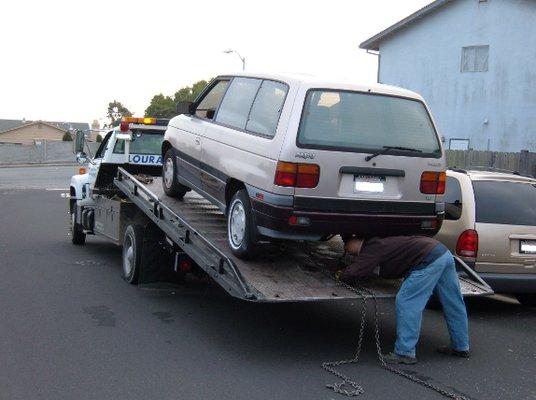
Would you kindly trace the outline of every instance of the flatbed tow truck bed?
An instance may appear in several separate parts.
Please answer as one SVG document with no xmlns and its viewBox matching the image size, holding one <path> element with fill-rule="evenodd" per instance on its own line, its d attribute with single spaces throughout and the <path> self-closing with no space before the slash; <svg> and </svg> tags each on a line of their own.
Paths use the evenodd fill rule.
<svg viewBox="0 0 536 400">
<path fill-rule="evenodd" d="M 292 302 L 361 299 L 373 295 L 351 291 L 336 283 L 326 271 L 328 265 L 334 262 L 342 253 L 342 242 L 338 237 L 326 242 L 286 242 L 282 245 L 275 245 L 267 243 L 259 245 L 259 256 L 253 260 L 243 260 L 235 257 L 228 246 L 226 217 L 219 209 L 193 191 L 188 193 L 183 200 L 178 200 L 165 195 L 160 178 L 137 177 L 119 167 L 114 183 L 120 191 L 164 232 L 169 243 L 178 247 L 192 259 L 209 275 L 231 295 L 241 299 L 259 302 Z M 460 281 L 464 296 L 479 296 L 493 294 L 491 288 L 460 260 L 456 258 L 458 269 L 463 271 Z M 365 281 L 360 285 L 372 292 L 376 298 L 394 298 L 401 284 L 400 280 L 373 279 Z"/>
</svg>

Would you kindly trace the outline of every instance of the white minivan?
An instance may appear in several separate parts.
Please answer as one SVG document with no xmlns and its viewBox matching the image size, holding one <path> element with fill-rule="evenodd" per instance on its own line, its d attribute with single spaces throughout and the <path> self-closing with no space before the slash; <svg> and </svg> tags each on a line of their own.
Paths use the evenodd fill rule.
<svg viewBox="0 0 536 400">
<path fill-rule="evenodd" d="M 245 257 L 255 253 L 255 244 L 261 237 L 297 240 L 320 240 L 336 234 L 368 236 L 407 234 L 436 234 L 444 217 L 445 163 L 444 152 L 431 115 L 422 97 L 410 91 L 383 85 L 362 85 L 318 79 L 306 76 L 241 73 L 216 77 L 193 103 L 179 103 L 177 116 L 170 120 L 163 142 L 163 186 L 167 194 L 181 199 L 191 188 L 219 207 L 228 217 L 228 243 L 236 255 Z"/>
</svg>

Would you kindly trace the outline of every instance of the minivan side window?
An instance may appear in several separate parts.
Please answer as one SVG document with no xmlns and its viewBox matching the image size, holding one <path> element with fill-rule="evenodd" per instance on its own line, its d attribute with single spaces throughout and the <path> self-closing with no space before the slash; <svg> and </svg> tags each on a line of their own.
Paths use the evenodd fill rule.
<svg viewBox="0 0 536 400">
<path fill-rule="evenodd" d="M 462 192 L 461 187 L 459 181 L 455 178 L 451 177 L 447 177 L 446 187 L 446 191 L 444 196 L 445 206 L 445 220 L 456 220 L 460 219 L 462 212 Z"/>
<path fill-rule="evenodd" d="M 219 123 L 240 129 L 245 129 L 249 113 L 262 81 L 260 79 L 244 78 L 234 78 L 231 83 L 223 99 L 218 111 L 215 121 Z"/>
<path fill-rule="evenodd" d="M 271 137 L 275 135 L 279 119 L 288 90 L 287 85 L 279 82 L 264 80 L 253 103 L 246 126 L 246 130 L 258 134 Z"/>
<path fill-rule="evenodd" d="M 195 116 L 208 119 L 213 119 L 217 108 L 226 92 L 227 87 L 229 84 L 229 80 L 220 80 L 215 84 L 209 92 L 205 95 L 197 106 L 195 112 Z"/>
</svg>

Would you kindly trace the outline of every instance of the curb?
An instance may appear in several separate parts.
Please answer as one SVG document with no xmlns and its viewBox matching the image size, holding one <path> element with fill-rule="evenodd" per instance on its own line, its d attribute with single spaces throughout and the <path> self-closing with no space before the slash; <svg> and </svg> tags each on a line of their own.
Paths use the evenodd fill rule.
<svg viewBox="0 0 536 400">
<path fill-rule="evenodd" d="M 0 164 L 0 168 L 4 168 L 33 167 L 40 167 L 61 166 L 78 166 L 78 164 L 76 163 L 69 162 L 63 163 L 60 162 L 56 163 L 39 163 L 17 164 Z"/>
</svg>

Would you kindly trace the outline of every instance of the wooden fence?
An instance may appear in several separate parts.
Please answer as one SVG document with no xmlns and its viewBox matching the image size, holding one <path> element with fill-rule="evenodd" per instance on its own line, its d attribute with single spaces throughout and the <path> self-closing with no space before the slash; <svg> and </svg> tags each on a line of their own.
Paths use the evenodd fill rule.
<svg viewBox="0 0 536 400">
<path fill-rule="evenodd" d="M 511 153 L 484 151 L 464 150 L 446 150 L 447 162 L 449 167 L 467 168 L 476 167 L 492 168 L 499 170 L 515 171 L 523 175 L 527 175 L 536 176 L 536 153 L 532 153 L 523 149 L 520 153 Z"/>
</svg>

